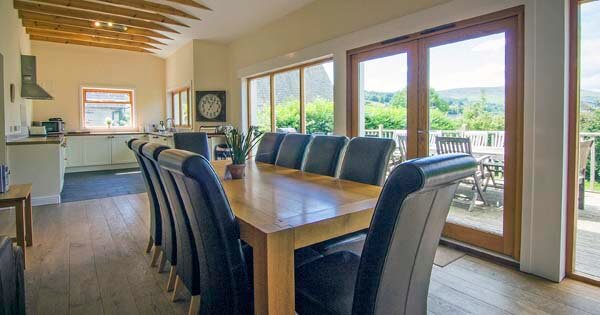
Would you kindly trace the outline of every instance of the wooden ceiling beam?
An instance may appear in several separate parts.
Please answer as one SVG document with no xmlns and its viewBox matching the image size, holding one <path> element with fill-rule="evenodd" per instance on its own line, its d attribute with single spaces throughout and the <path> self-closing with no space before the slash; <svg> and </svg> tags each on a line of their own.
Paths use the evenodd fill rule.
<svg viewBox="0 0 600 315">
<path fill-rule="evenodd" d="M 153 53 L 145 49 L 128 46 L 115 45 L 109 44 L 89 42 L 76 40 L 63 39 L 59 38 L 49 37 L 34 35 L 30 35 L 30 39 L 36 41 L 44 41 L 58 43 L 79 45 L 93 47 L 109 48 L 114 49 L 125 50 L 138 52 L 149 53 Z"/>
<path fill-rule="evenodd" d="M 45 37 L 50 37 L 63 39 L 70 40 L 74 40 L 106 44 L 110 44 L 126 46 L 142 48 L 147 49 L 153 49 L 158 50 L 158 48 L 149 44 L 131 41 L 122 40 L 106 38 L 94 36 L 61 32 L 57 31 L 42 30 L 36 29 L 31 29 L 27 28 L 26 31 L 27 34 Z"/>
<path fill-rule="evenodd" d="M 155 12 L 177 16 L 197 20 L 201 19 L 188 13 L 168 5 L 146 1 L 147 0 L 96 0 L 98 1 L 118 5 L 131 7 L 143 10 Z"/>
<path fill-rule="evenodd" d="M 171 18 L 159 14 L 142 11 L 134 9 L 125 8 L 111 5 L 107 5 L 83 0 L 28 0 L 43 3 L 80 9 L 122 16 L 149 21 L 171 24 L 185 27 L 189 27 L 189 26 Z"/>
<path fill-rule="evenodd" d="M 57 31 L 78 34 L 88 35 L 123 40 L 132 41 L 151 44 L 166 45 L 166 44 L 149 37 L 108 31 L 106 31 L 99 29 L 94 29 L 75 26 L 65 25 L 24 19 L 22 22 L 23 26 L 30 29 Z"/>
<path fill-rule="evenodd" d="M 180 4 L 203 9 L 212 11 L 213 10 L 206 6 L 196 2 L 193 0 L 168 0 L 168 1 Z"/>
<path fill-rule="evenodd" d="M 19 17 L 23 20 L 52 23 L 56 24 L 87 28 L 113 32 L 120 34 L 138 35 L 156 38 L 172 40 L 172 38 L 166 36 L 161 33 L 143 28 L 129 27 L 124 31 L 112 29 L 113 28 L 95 27 L 92 21 L 72 18 L 52 15 L 43 14 L 35 12 L 23 11 L 19 10 Z"/>
<path fill-rule="evenodd" d="M 19 0 L 14 0 L 14 8 L 20 10 L 67 17 L 76 18 L 92 21 L 111 22 L 117 24 L 160 31 L 175 33 L 179 34 L 179 32 L 163 25 L 152 22 L 128 18 L 107 14 L 96 13 L 92 12 L 72 9 L 41 4 L 32 3 Z"/>
</svg>

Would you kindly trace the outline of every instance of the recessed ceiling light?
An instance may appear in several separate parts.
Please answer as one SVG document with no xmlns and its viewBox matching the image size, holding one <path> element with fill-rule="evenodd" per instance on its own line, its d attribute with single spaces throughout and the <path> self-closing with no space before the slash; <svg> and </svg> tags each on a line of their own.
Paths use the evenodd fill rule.
<svg viewBox="0 0 600 315">
<path fill-rule="evenodd" d="M 123 31 L 127 31 L 128 28 L 125 26 L 123 26 Z"/>
<path fill-rule="evenodd" d="M 113 23 L 112 22 L 108 22 L 108 26 L 111 27 L 113 26 Z"/>
<path fill-rule="evenodd" d="M 97 21 L 93 24 L 97 27 L 100 27 L 101 25 L 101 23 Z"/>
</svg>

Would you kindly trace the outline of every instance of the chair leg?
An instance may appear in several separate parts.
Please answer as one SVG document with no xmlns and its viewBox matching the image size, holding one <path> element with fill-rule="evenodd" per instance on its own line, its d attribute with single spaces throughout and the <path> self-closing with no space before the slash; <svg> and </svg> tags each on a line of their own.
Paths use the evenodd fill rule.
<svg viewBox="0 0 600 315">
<path fill-rule="evenodd" d="M 171 266 L 166 291 L 169 292 L 173 291 L 175 284 L 176 279 L 177 277 L 176 270 L 176 266 Z"/>
<path fill-rule="evenodd" d="M 160 246 L 154 246 L 154 250 L 150 265 L 150 267 L 155 267 L 158 260 L 159 256 L 161 252 L 162 251 Z"/>
<path fill-rule="evenodd" d="M 177 275 L 175 280 L 171 302 L 175 302 L 176 301 L 180 291 L 183 284 L 178 276 Z"/>
<path fill-rule="evenodd" d="M 201 299 L 200 295 L 195 295 L 197 296 L 192 296 L 191 299 L 189 311 L 188 315 L 194 315 L 199 314 L 200 309 L 200 305 Z"/>
<path fill-rule="evenodd" d="M 474 179 L 477 192 L 477 193 L 480 197 L 484 204 L 485 205 L 487 205 L 487 202 L 484 196 L 483 197 L 483 192 L 481 186 L 480 180 L 478 176 L 477 175 L 473 175 Z"/>
<path fill-rule="evenodd" d="M 149 238 L 148 244 L 146 249 L 146 253 L 150 253 L 153 245 L 154 240 L 153 239 L 151 235 Z"/>
<path fill-rule="evenodd" d="M 160 261 L 158 267 L 158 273 L 161 273 L 164 269 L 166 262 L 166 255 L 165 251 L 161 251 L 161 256 Z"/>
</svg>

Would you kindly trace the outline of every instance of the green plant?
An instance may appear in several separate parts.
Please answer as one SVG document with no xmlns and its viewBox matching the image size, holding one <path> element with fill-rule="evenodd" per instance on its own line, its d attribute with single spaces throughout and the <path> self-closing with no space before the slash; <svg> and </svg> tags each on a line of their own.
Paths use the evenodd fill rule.
<svg viewBox="0 0 600 315">
<path fill-rule="evenodd" d="M 227 145 L 231 148 L 232 160 L 232 164 L 237 165 L 245 164 L 245 162 L 255 146 L 256 146 L 264 134 L 255 126 L 251 126 L 249 129 L 247 134 L 240 132 L 235 128 L 226 133 L 226 139 Z"/>
</svg>

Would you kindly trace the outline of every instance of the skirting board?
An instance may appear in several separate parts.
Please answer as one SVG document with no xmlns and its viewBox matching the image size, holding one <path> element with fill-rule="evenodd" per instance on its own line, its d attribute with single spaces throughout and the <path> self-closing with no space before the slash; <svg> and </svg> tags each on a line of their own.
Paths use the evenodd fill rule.
<svg viewBox="0 0 600 315">
<path fill-rule="evenodd" d="M 37 206 L 55 204 L 60 204 L 61 202 L 61 196 L 59 195 L 53 195 L 51 196 L 41 196 L 33 197 L 32 195 L 31 203 L 32 201 L 32 206 Z"/>
<path fill-rule="evenodd" d="M 89 166 L 71 167 L 67 167 L 65 171 L 67 173 L 72 173 L 83 172 L 94 171 L 109 170 L 122 169 L 135 168 L 139 167 L 138 162 L 132 163 L 119 164 L 109 165 Z"/>
</svg>

